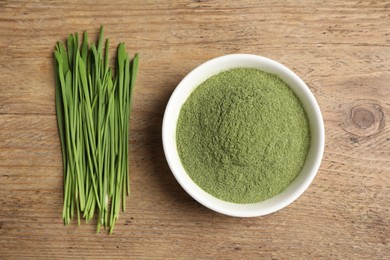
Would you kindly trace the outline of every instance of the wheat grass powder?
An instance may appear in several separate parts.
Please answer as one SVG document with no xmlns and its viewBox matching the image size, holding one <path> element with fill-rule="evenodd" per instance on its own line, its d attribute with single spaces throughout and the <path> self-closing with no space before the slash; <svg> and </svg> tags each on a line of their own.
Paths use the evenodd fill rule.
<svg viewBox="0 0 390 260">
<path fill-rule="evenodd" d="M 210 194 L 222 200 L 242 204 L 259 202 L 277 195 L 289 186 L 299 174 L 304 164 L 310 144 L 310 136 L 309 123 L 305 112 L 299 100 L 292 90 L 277 76 L 252 68 L 235 68 L 215 75 L 206 80 L 194 90 L 181 108 L 176 131 L 176 139 L 179 156 L 182 164 L 187 173 L 198 186 Z"/>
</svg>

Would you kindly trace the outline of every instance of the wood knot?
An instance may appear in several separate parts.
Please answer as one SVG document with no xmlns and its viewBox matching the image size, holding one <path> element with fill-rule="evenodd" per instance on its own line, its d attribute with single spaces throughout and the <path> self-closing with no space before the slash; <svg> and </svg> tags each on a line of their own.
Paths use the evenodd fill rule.
<svg viewBox="0 0 390 260">
<path fill-rule="evenodd" d="M 346 118 L 344 122 L 344 129 L 352 134 L 356 136 L 364 137 L 371 136 L 377 134 L 384 128 L 385 122 L 384 118 L 384 114 L 380 105 L 373 103 L 373 101 L 365 100 L 359 100 L 347 108 L 347 114 Z"/>
<path fill-rule="evenodd" d="M 356 107 L 352 109 L 351 114 L 351 119 L 354 124 L 358 127 L 364 129 L 366 129 L 373 125 L 375 122 L 375 114 L 368 109 L 363 107 Z"/>
</svg>

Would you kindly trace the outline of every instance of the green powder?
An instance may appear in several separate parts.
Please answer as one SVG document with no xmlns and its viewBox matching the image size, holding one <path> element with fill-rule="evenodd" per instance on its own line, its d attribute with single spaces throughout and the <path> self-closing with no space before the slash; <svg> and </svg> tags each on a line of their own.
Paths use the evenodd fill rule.
<svg viewBox="0 0 390 260">
<path fill-rule="evenodd" d="M 299 174 L 304 164 L 310 144 L 310 136 L 308 119 L 300 102 L 296 96 L 284 82 L 277 76 L 252 68 L 235 68 L 218 74 L 208 79 L 195 89 L 181 109 L 176 130 L 177 146 L 181 161 L 186 171 L 196 184 L 210 194 L 222 200 L 238 203 L 253 203 L 265 200 L 274 196 L 283 191 Z"/>
</svg>

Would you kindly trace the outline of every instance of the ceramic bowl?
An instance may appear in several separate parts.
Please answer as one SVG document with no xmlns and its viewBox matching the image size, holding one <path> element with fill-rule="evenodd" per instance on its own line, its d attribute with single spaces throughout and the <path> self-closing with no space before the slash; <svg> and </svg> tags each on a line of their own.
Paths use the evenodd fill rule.
<svg viewBox="0 0 390 260">
<path fill-rule="evenodd" d="M 186 192 L 197 201 L 212 210 L 226 215 L 238 217 L 254 217 L 269 214 L 284 208 L 298 198 L 308 187 L 314 178 L 319 168 L 322 159 L 324 148 L 324 126 L 321 111 L 315 98 L 310 90 L 301 78 L 285 66 L 273 60 L 261 56 L 246 54 L 233 54 L 212 59 L 200 65 L 190 72 L 178 85 L 171 96 L 166 108 L 163 120 L 162 133 L 163 146 L 166 159 L 170 168 L 176 179 Z M 182 106 L 195 88 L 204 81 L 210 77 L 223 71 L 238 67 L 245 67 L 256 68 L 277 75 L 290 86 L 300 100 L 307 114 L 309 122 L 311 134 L 311 142 L 307 158 L 302 170 L 296 179 L 281 193 L 271 198 L 261 202 L 249 204 L 240 204 L 223 201 L 211 195 L 200 188 L 189 176 L 186 172 L 181 163 L 177 149 L 176 140 L 176 127 L 180 111 Z"/>
</svg>

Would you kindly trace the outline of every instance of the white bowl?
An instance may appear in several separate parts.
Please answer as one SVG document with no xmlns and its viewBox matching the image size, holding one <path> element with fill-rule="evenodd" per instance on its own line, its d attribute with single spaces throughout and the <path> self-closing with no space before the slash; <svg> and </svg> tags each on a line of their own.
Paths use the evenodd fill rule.
<svg viewBox="0 0 390 260">
<path fill-rule="evenodd" d="M 251 217 L 260 216 L 272 213 L 285 207 L 298 198 L 308 187 L 316 175 L 322 159 L 324 148 L 324 126 L 321 112 L 315 98 L 307 86 L 296 74 L 286 67 L 275 61 L 261 56 L 245 54 L 233 54 L 216 58 L 208 61 L 202 64 L 189 73 L 178 85 L 171 96 L 166 108 L 163 120 L 162 135 L 164 152 L 169 166 L 175 177 L 179 183 L 187 193 L 200 203 L 209 208 L 217 212 L 227 215 L 238 217 Z M 295 180 L 281 193 L 271 198 L 261 202 L 249 204 L 240 204 L 223 201 L 211 195 L 200 188 L 189 176 L 183 167 L 177 150 L 176 139 L 176 127 L 180 111 L 182 106 L 195 88 L 204 81 L 210 77 L 223 71 L 238 67 L 247 67 L 256 68 L 278 76 L 287 83 L 299 98 L 306 112 L 309 121 L 311 137 L 311 142 L 307 158 L 303 168 L 301 172 Z"/>
</svg>

